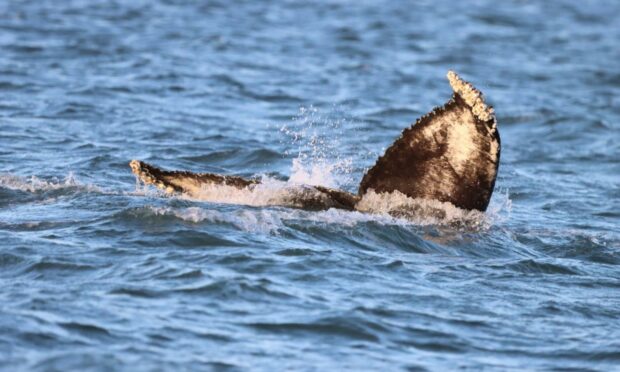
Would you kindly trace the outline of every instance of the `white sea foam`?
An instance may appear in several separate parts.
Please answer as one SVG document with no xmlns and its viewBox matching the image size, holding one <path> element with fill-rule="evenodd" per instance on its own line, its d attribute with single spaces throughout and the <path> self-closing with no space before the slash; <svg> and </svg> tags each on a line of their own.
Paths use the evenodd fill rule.
<svg viewBox="0 0 620 372">
<path fill-rule="evenodd" d="M 352 228 L 358 225 L 371 222 L 383 225 L 405 226 L 463 226 L 477 230 L 489 228 L 503 212 L 507 204 L 503 202 L 494 203 L 494 209 L 489 213 L 462 210 L 450 204 L 431 200 L 411 199 L 399 193 L 389 194 L 377 194 L 371 191 L 360 201 L 360 211 L 350 211 L 335 209 L 320 211 L 308 211 L 297 209 L 282 209 L 260 208 L 252 209 L 242 208 L 224 212 L 205 207 L 148 207 L 154 214 L 172 216 L 190 223 L 212 223 L 229 224 L 242 231 L 263 233 L 272 235 L 277 234 L 291 225 L 301 222 L 305 225 L 309 222 L 321 225 Z M 226 191 L 236 200 L 248 198 L 247 191 L 234 189 Z M 278 192 L 273 190 L 274 196 Z"/>
<path fill-rule="evenodd" d="M 211 184 L 207 185 L 203 185 L 199 193 L 194 193 L 191 197 L 187 195 L 180 195 L 184 199 L 206 201 L 227 204 L 239 204 L 253 206 L 300 206 L 299 199 L 313 195 L 319 198 L 322 194 L 313 188 L 295 183 L 285 182 L 266 177 L 262 178 L 261 183 L 240 189 L 236 187 L 232 186 Z"/>
<path fill-rule="evenodd" d="M 332 209 L 321 211 L 296 211 L 266 210 L 265 214 L 260 216 L 261 221 L 255 219 L 256 212 L 245 216 L 235 216 L 235 221 L 227 221 L 239 226 L 244 223 L 244 230 L 251 230 L 250 226 L 255 223 L 262 227 L 258 230 L 264 230 L 265 217 L 270 215 L 268 231 L 272 232 L 278 229 L 283 220 L 299 219 L 316 222 L 332 223 L 350 226 L 369 221 L 392 225 L 415 225 L 419 226 L 436 225 L 463 226 L 479 229 L 485 229 L 506 219 L 506 215 L 510 213 L 511 202 L 507 194 L 498 193 L 487 212 L 464 210 L 451 204 L 434 200 L 412 199 L 399 192 L 378 194 L 370 191 L 359 201 L 356 211 Z M 299 207 L 297 200 L 305 193 L 317 193 L 313 189 L 268 178 L 266 183 L 243 189 L 227 186 L 209 186 L 199 198 L 180 197 L 184 199 L 205 201 L 229 204 L 240 204 L 259 207 L 274 206 Z M 217 217 L 212 212 L 204 214 L 198 210 L 187 210 L 182 219 L 196 221 Z"/>
<path fill-rule="evenodd" d="M 251 232 L 274 233 L 284 226 L 280 215 L 271 210 L 263 210 L 259 209 L 253 210 L 241 209 L 229 212 L 225 212 L 197 207 L 180 208 L 166 207 L 151 207 L 148 209 L 156 215 L 164 215 L 173 216 L 187 222 L 194 223 L 223 223 L 232 225 L 241 230 Z"/>
<path fill-rule="evenodd" d="M 306 165 L 298 158 L 292 160 L 291 174 L 288 182 L 292 184 L 301 184 L 322 186 L 329 187 L 337 187 L 338 184 L 336 176 L 334 173 L 338 166 L 337 164 L 331 164 L 324 162 Z"/>
<path fill-rule="evenodd" d="M 419 199 L 410 198 L 398 191 L 390 193 L 377 193 L 370 191 L 365 194 L 357 205 L 357 209 L 363 212 L 379 214 L 385 214 L 406 219 L 417 225 L 464 225 L 474 227 L 485 227 L 489 222 L 484 212 L 472 210 L 464 210 L 457 207 L 450 203 L 433 200 Z"/>
<path fill-rule="evenodd" d="M 241 209 L 224 212 L 207 208 L 195 207 L 182 208 L 170 207 L 158 207 L 148 206 L 149 210 L 156 215 L 171 216 L 190 223 L 220 223 L 232 225 L 238 229 L 249 232 L 258 232 L 268 234 L 277 234 L 289 225 L 298 221 L 309 222 L 327 225 L 339 225 L 345 227 L 353 227 L 360 223 L 375 222 L 387 225 L 411 225 L 410 221 L 393 217 L 388 215 L 376 215 L 359 212 L 334 209 L 315 212 L 292 209 L 288 210 L 276 209 Z"/>
<path fill-rule="evenodd" d="M 17 176 L 10 174 L 0 174 L 0 187 L 29 192 L 33 193 L 37 192 L 73 188 L 78 188 L 90 191 L 101 192 L 101 190 L 98 186 L 91 184 L 84 184 L 78 181 L 78 180 L 72 172 L 69 172 L 67 176 L 63 179 L 43 180 L 35 176 L 25 177 Z"/>
</svg>

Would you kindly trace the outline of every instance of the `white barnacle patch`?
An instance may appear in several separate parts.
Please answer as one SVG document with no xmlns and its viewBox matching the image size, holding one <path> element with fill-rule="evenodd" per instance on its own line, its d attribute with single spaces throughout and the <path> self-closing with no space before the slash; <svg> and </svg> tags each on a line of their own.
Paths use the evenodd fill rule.
<svg viewBox="0 0 620 372">
<path fill-rule="evenodd" d="M 474 141 L 477 134 L 475 127 L 469 122 L 456 121 L 448 132 L 447 141 L 447 145 L 448 149 L 447 154 L 447 160 L 459 175 L 464 174 L 467 170 L 466 164 L 475 157 L 478 149 Z"/>
<path fill-rule="evenodd" d="M 494 110 L 485 103 L 482 93 L 471 84 L 463 80 L 453 71 L 448 71 L 447 77 L 454 92 L 463 98 L 467 105 L 471 107 L 472 111 L 477 118 L 482 121 L 488 121 L 494 118 Z"/>
</svg>

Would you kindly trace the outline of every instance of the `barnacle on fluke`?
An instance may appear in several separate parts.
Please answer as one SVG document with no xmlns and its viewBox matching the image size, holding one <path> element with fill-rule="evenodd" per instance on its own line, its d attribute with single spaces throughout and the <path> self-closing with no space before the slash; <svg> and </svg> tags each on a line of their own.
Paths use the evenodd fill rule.
<svg viewBox="0 0 620 372">
<path fill-rule="evenodd" d="M 494 188 L 500 157 L 500 140 L 493 108 L 485 102 L 483 94 L 470 83 L 463 80 L 453 71 L 449 71 L 447 77 L 454 93 L 451 99 L 445 104 L 420 117 L 412 126 L 404 130 L 401 135 L 363 176 L 357 195 L 344 191 L 318 186 L 301 186 L 296 190 L 289 190 L 288 198 L 273 199 L 276 204 L 315 210 L 333 208 L 356 210 L 363 196 L 372 191 L 376 194 L 399 192 L 410 198 L 448 202 L 462 209 L 483 211 L 487 208 Z M 261 184 L 259 180 L 250 180 L 235 176 L 227 176 L 208 173 L 194 173 L 186 171 L 166 171 L 138 160 L 133 160 L 129 163 L 133 172 L 145 184 L 152 184 L 169 193 L 185 193 L 192 197 L 203 197 L 206 190 L 218 186 L 252 190 Z"/>
</svg>

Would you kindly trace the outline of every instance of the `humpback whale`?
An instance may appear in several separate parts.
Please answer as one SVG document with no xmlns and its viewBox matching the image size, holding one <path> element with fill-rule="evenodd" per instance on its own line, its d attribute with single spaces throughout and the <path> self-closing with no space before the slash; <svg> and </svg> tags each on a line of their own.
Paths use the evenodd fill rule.
<svg viewBox="0 0 620 372">
<path fill-rule="evenodd" d="M 486 103 L 483 94 L 470 83 L 464 80 L 452 70 L 446 76 L 453 91 L 451 99 L 442 106 L 436 107 L 403 131 L 401 135 L 363 176 L 357 194 L 320 186 L 304 185 L 290 189 L 276 204 L 312 210 L 323 210 L 331 208 L 356 210 L 367 193 L 400 193 L 412 199 L 434 200 L 449 203 L 461 209 L 485 211 L 489 203 L 495 184 L 500 159 L 500 141 L 494 109 Z M 167 171 L 138 160 L 132 160 L 129 164 L 133 173 L 144 183 L 153 185 L 169 193 L 180 193 L 199 198 L 208 188 L 225 187 L 252 191 L 260 186 L 261 180 L 208 173 L 195 173 L 187 171 Z"/>
</svg>

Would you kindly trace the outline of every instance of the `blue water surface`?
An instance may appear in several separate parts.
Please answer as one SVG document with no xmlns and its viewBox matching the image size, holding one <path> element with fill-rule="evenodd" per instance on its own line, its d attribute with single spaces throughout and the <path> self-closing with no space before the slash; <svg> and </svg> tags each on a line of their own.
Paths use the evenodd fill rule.
<svg viewBox="0 0 620 372">
<path fill-rule="evenodd" d="M 0 368 L 6 370 L 494 370 L 552 369 L 618 371 L 620 350 L 620 1 L 187 1 L 165 0 L 109 1 L 4 1 L 0 1 Z M 451 68 L 477 85 L 496 109 L 502 141 L 502 157 L 496 190 L 488 212 L 478 228 L 404 221 L 386 216 L 332 210 L 320 212 L 214 203 L 162 195 L 137 185 L 127 163 L 135 157 L 167 168 L 286 179 L 301 169 L 354 193 L 365 170 L 398 135 L 418 117 L 446 101 L 451 93 L 444 74 Z"/>
</svg>

